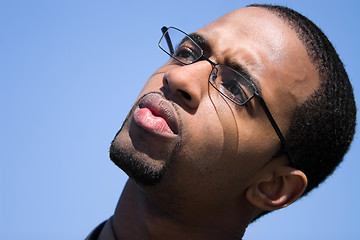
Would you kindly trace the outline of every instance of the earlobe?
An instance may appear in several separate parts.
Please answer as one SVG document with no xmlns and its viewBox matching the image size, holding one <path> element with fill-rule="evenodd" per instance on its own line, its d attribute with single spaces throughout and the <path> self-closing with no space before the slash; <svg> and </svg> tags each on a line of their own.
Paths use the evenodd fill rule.
<svg viewBox="0 0 360 240">
<path fill-rule="evenodd" d="M 246 193 L 246 197 L 251 204 L 262 210 L 267 211 L 271 211 L 285 207 L 296 201 L 302 195 L 306 188 L 307 184 L 307 178 L 305 174 L 301 171 L 288 166 L 279 166 L 271 173 L 265 174 L 257 181 L 251 186 L 247 189 Z"/>
</svg>

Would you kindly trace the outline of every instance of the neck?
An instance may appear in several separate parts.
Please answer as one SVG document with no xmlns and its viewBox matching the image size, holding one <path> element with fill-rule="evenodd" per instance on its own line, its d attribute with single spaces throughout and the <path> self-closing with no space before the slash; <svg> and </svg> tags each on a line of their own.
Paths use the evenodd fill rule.
<svg viewBox="0 0 360 240">
<path fill-rule="evenodd" d="M 209 217 L 199 218 L 188 213 L 182 214 L 177 213 L 173 215 L 170 211 L 165 211 L 159 206 L 158 201 L 153 201 L 144 191 L 141 187 L 131 180 L 129 180 L 124 189 L 117 206 L 112 221 L 115 236 L 117 240 L 124 239 L 160 239 L 190 239 L 241 239 L 245 231 L 246 226 L 238 223 L 240 218 L 235 220 L 236 224 L 229 226 L 223 223 L 233 223 L 234 218 L 230 216 L 226 219 L 222 219 L 224 214 Z"/>
</svg>

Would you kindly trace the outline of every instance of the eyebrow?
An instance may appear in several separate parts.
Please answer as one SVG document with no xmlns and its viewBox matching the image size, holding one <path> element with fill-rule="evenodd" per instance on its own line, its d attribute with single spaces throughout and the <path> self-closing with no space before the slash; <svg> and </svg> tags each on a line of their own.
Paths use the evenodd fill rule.
<svg viewBox="0 0 360 240">
<path fill-rule="evenodd" d="M 225 65 L 231 68 L 239 73 L 253 85 L 258 93 L 261 94 L 261 88 L 259 82 L 256 78 L 252 76 L 246 67 L 237 62 L 227 60 L 224 64 Z M 206 52 L 211 55 L 212 51 L 212 49 L 207 39 L 201 35 L 197 33 L 192 33 L 188 35 L 192 40 L 202 48 L 204 52 Z"/>
<path fill-rule="evenodd" d="M 253 85 L 258 93 L 259 94 L 261 95 L 261 87 L 258 80 L 250 73 L 246 67 L 241 64 L 237 63 L 239 62 L 230 61 L 232 62 L 228 61 L 224 64 L 231 68 L 237 72 L 241 75 Z"/>
<path fill-rule="evenodd" d="M 209 53 L 211 55 L 212 50 L 210 45 L 206 38 L 201 35 L 197 33 L 192 33 L 188 35 L 196 44 L 200 46 L 203 51 Z"/>
</svg>

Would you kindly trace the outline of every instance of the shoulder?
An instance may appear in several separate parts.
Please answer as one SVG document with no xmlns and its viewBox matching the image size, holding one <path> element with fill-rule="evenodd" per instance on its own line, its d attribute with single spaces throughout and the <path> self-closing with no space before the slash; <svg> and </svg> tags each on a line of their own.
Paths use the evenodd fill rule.
<svg viewBox="0 0 360 240">
<path fill-rule="evenodd" d="M 97 240 L 100 234 L 100 233 L 104 227 L 107 221 L 106 219 L 105 221 L 98 225 L 85 239 L 86 240 Z"/>
</svg>

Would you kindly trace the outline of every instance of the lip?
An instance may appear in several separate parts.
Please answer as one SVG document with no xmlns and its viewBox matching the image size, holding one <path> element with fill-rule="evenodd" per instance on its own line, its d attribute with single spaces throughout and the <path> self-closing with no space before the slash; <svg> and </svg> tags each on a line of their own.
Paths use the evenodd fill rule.
<svg viewBox="0 0 360 240">
<path fill-rule="evenodd" d="M 150 93 L 143 96 L 139 101 L 138 106 L 134 112 L 133 118 L 136 124 L 141 128 L 149 132 L 154 134 L 168 137 L 177 135 L 179 130 L 178 118 L 174 106 L 167 100 L 157 93 Z"/>
</svg>

